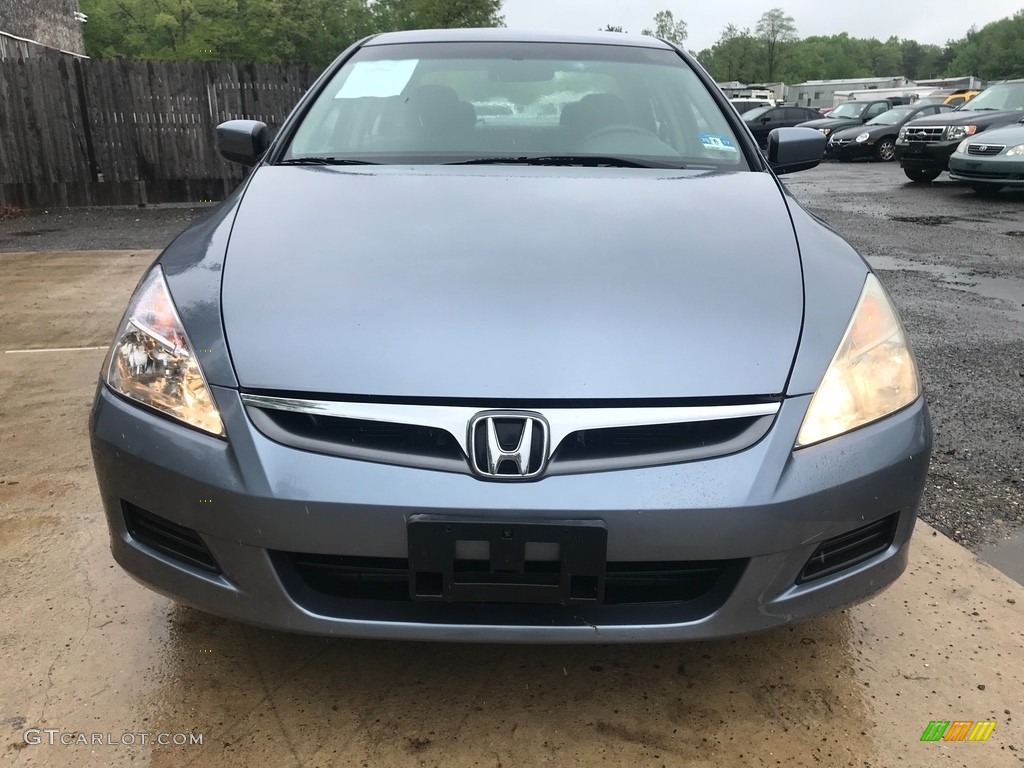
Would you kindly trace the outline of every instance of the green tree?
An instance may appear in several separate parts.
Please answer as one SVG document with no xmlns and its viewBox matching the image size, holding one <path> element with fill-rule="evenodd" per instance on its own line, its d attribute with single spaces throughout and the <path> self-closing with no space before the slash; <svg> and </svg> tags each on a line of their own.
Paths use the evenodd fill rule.
<svg viewBox="0 0 1024 768">
<path fill-rule="evenodd" d="M 661 38 L 681 47 L 689 35 L 686 22 L 682 20 L 676 20 L 672 11 L 667 10 L 657 12 L 654 19 L 655 26 L 653 30 L 649 28 L 643 29 L 642 34 Z"/>
<path fill-rule="evenodd" d="M 798 39 L 796 26 L 793 18 L 785 14 L 781 8 L 773 8 L 762 15 L 756 24 L 756 35 L 761 41 L 765 67 L 766 81 L 773 81 L 789 45 Z"/>
<path fill-rule="evenodd" d="M 502 25 L 501 0 L 80 0 L 82 11 L 90 16 L 85 28 L 86 51 L 95 58 L 124 57 L 146 59 L 204 59 L 267 62 L 306 61 L 322 67 L 353 42 L 369 34 L 396 29 Z"/>
<path fill-rule="evenodd" d="M 974 75 L 993 80 L 1024 77 L 1024 9 L 1009 17 L 990 23 L 979 30 L 972 27 L 963 39 L 949 42 L 946 49 L 945 74 L 950 76 L 965 75 Z"/>
<path fill-rule="evenodd" d="M 377 0 L 370 5 L 379 22 L 381 29 L 418 29 L 504 26 L 504 19 L 501 13 L 501 0 Z"/>
<path fill-rule="evenodd" d="M 753 82 L 761 79 L 758 60 L 759 43 L 751 34 L 749 28 L 739 29 L 733 24 L 728 24 L 723 30 L 718 41 L 709 49 L 699 53 L 698 58 L 715 79 L 721 81 L 734 81 Z"/>
<path fill-rule="evenodd" d="M 604 29 L 599 31 L 620 33 L 624 33 L 627 31 L 620 25 L 614 25 L 608 24 Z"/>
</svg>

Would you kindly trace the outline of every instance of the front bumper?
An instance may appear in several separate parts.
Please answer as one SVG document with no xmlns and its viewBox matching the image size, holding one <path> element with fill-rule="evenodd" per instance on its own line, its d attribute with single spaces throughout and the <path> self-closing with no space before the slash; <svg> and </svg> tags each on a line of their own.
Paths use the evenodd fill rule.
<svg viewBox="0 0 1024 768">
<path fill-rule="evenodd" d="M 914 170 L 947 170 L 950 158 L 961 141 L 915 142 L 898 139 L 896 143 L 896 157 L 903 168 Z"/>
<path fill-rule="evenodd" d="M 929 458 L 931 431 L 923 400 L 878 423 L 794 454 L 792 443 L 810 399 L 808 395 L 785 401 L 769 434 L 753 447 L 731 456 L 661 467 L 550 477 L 535 483 L 491 484 L 466 475 L 378 464 L 305 452 L 272 442 L 253 427 L 235 390 L 213 388 L 230 442 L 209 437 L 123 401 L 101 384 L 92 415 L 92 448 L 115 559 L 133 578 L 174 599 L 240 621 L 290 631 L 357 637 L 506 642 L 621 642 L 696 639 L 743 634 L 792 622 L 860 601 L 891 583 L 904 569 Z M 407 524 L 411 515 L 438 514 L 473 520 L 600 520 L 606 526 L 608 563 L 727 560 L 739 564 L 720 598 L 703 613 L 669 604 L 637 606 L 604 622 L 566 611 L 496 606 L 413 602 L 389 605 L 308 599 L 282 564 L 283 552 L 400 560 L 407 557 Z M 889 547 L 851 568 L 798 585 L 798 576 L 822 541 L 899 513 Z M 219 565 L 220 573 L 209 573 L 148 547 L 129 534 L 123 513 L 125 502 L 195 531 Z"/>
<path fill-rule="evenodd" d="M 949 165 L 951 179 L 973 183 L 992 183 L 1010 186 L 1024 186 L 1024 158 L 1014 157 L 1008 157 L 1004 155 L 982 158 L 966 155 L 955 155 L 950 158 Z"/>
<path fill-rule="evenodd" d="M 846 159 L 870 158 L 874 157 L 876 141 L 872 140 L 871 142 L 860 142 L 852 141 L 839 144 L 831 141 L 826 144 L 826 157 Z"/>
</svg>

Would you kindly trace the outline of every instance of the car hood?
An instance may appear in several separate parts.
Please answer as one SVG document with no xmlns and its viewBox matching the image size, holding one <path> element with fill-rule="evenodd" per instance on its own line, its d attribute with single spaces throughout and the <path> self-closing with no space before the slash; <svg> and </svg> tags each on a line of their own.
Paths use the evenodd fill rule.
<svg viewBox="0 0 1024 768">
<path fill-rule="evenodd" d="M 852 140 L 864 133 L 870 134 L 872 138 L 888 133 L 895 136 L 898 132 L 900 126 L 896 125 L 873 125 L 861 124 L 833 132 L 832 131 L 831 138 L 840 139 L 848 139 Z"/>
<path fill-rule="evenodd" d="M 996 128 L 984 132 L 983 138 L 974 143 L 1004 144 L 1008 147 L 1024 144 L 1024 124 L 1020 123 L 1010 125 Z"/>
<path fill-rule="evenodd" d="M 838 118 L 834 119 L 825 117 L 804 122 L 799 124 L 799 127 L 805 127 L 817 129 L 828 128 L 833 131 L 850 126 L 863 124 L 861 120 L 857 118 Z"/>
<path fill-rule="evenodd" d="M 926 125 L 935 126 L 962 125 L 974 124 L 979 125 L 990 125 L 994 123 L 1005 123 L 1014 122 L 1021 118 L 1021 112 L 1016 110 L 1010 111 L 969 111 L 961 110 L 937 115 L 923 117 L 914 119 L 905 125 L 910 126 Z"/>
<path fill-rule="evenodd" d="M 795 235 L 784 198 L 771 174 L 495 166 L 361 169 L 265 166 L 256 170 L 244 194 L 231 235 L 222 282 L 222 310 L 228 346 L 240 386 L 249 389 L 411 398 L 566 399 L 672 398 L 776 394 L 784 391 L 799 339 L 803 313 L 802 277 Z"/>
</svg>

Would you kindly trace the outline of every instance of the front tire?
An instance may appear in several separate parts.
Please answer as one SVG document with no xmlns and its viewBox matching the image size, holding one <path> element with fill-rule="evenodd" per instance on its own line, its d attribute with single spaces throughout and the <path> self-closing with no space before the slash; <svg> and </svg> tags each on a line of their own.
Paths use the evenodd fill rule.
<svg viewBox="0 0 1024 768">
<path fill-rule="evenodd" d="M 876 146 L 875 155 L 876 160 L 883 162 L 887 162 L 892 161 L 895 157 L 895 142 L 892 138 L 886 137 L 879 141 Z"/>
<path fill-rule="evenodd" d="M 912 181 L 919 183 L 927 183 L 935 180 L 943 171 L 930 168 L 904 168 L 905 175 Z"/>
</svg>

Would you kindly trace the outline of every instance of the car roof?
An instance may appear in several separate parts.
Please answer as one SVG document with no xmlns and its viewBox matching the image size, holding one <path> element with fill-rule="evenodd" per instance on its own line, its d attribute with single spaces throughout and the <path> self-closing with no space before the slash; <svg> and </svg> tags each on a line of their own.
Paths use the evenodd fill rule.
<svg viewBox="0 0 1024 768">
<path fill-rule="evenodd" d="M 573 43 L 577 43 L 641 47 L 660 49 L 670 49 L 669 45 L 663 41 L 653 37 L 611 32 L 584 34 L 562 33 L 549 33 L 501 28 L 460 28 L 460 29 L 414 30 L 385 33 L 373 37 L 366 42 L 365 46 L 374 46 L 407 43 L 470 42 Z"/>
</svg>

